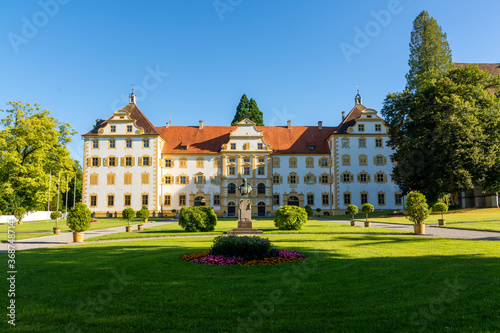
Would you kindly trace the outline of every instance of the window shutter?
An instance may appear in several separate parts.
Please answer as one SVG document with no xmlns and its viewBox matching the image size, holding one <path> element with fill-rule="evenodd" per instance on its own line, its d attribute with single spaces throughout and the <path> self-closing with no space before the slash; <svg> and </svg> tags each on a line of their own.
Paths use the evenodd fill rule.
<svg viewBox="0 0 500 333">
<path fill-rule="evenodd" d="M 387 182 L 387 176 L 385 173 L 383 179 L 384 179 L 384 183 Z"/>
<path fill-rule="evenodd" d="M 333 177 L 334 176 L 330 175 L 329 174 L 328 179 L 329 184 L 332 184 L 333 182 Z"/>
<path fill-rule="evenodd" d="M 133 158 L 131 158 L 131 165 L 134 166 L 135 164 L 135 159 Z"/>
<path fill-rule="evenodd" d="M 307 176 L 304 176 L 303 179 L 304 179 L 304 183 L 307 183 Z"/>
<path fill-rule="evenodd" d="M 359 173 L 357 176 L 357 181 L 360 182 L 361 178 Z"/>
<path fill-rule="evenodd" d="M 332 159 L 330 158 L 328 158 L 327 162 L 327 166 L 330 167 L 332 166 Z"/>
<path fill-rule="evenodd" d="M 384 155 L 383 160 L 383 165 L 386 165 L 387 163 L 387 159 Z"/>
<path fill-rule="evenodd" d="M 88 167 L 91 166 L 91 159 L 89 158 L 87 158 L 87 165 Z"/>
<path fill-rule="evenodd" d="M 108 162 L 109 157 L 106 157 L 104 160 L 104 166 L 108 166 L 109 163 Z"/>
<path fill-rule="evenodd" d="M 142 161 L 143 163 L 143 157 L 139 157 L 138 160 L 138 165 L 141 166 L 143 165 Z"/>
<path fill-rule="evenodd" d="M 282 176 L 279 176 L 279 184 L 282 184 L 283 183 L 283 179 Z"/>
<path fill-rule="evenodd" d="M 98 158 L 98 165 L 96 166 L 100 167 L 101 165 L 101 158 Z"/>
<path fill-rule="evenodd" d="M 370 179 L 371 175 L 369 174 L 367 174 L 367 182 L 370 182 L 371 181 L 371 177 Z"/>
<path fill-rule="evenodd" d="M 180 184 L 180 177 L 178 176 L 176 176 L 175 181 L 177 184 Z"/>
<path fill-rule="evenodd" d="M 375 155 L 373 158 L 373 164 L 376 165 L 377 165 L 377 158 Z"/>
</svg>

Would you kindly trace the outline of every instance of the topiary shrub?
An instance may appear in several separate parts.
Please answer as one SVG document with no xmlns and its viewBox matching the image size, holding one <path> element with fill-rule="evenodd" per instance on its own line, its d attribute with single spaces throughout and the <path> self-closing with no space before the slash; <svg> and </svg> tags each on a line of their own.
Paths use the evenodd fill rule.
<svg viewBox="0 0 500 333">
<path fill-rule="evenodd" d="M 62 217 L 62 213 L 58 211 L 52 211 L 50 215 L 50 219 L 55 220 L 55 228 L 57 228 L 57 225 L 58 219 Z"/>
<path fill-rule="evenodd" d="M 22 219 L 23 219 L 26 212 L 25 208 L 23 207 L 17 207 L 14 211 L 14 215 L 18 221 L 18 223 L 22 223 Z"/>
<path fill-rule="evenodd" d="M 275 215 L 274 222 L 276 227 L 281 230 L 300 230 L 307 220 L 307 214 L 304 208 L 302 208 L 295 206 L 283 206 L 278 209 Z"/>
<path fill-rule="evenodd" d="M 180 211 L 180 215 L 178 224 L 186 231 L 191 232 L 199 231 L 203 232 L 208 231 L 213 231 L 217 223 L 217 217 L 212 208 L 210 207 L 182 207 Z"/>
<path fill-rule="evenodd" d="M 424 224 L 424 220 L 428 217 L 431 212 L 427 203 L 425 196 L 421 193 L 417 191 L 414 191 L 407 194 L 406 201 L 405 214 L 408 219 L 415 224 Z"/>
<path fill-rule="evenodd" d="M 133 209 L 129 207 L 130 208 L 125 208 L 122 212 L 122 217 L 128 220 L 128 226 L 130 226 L 130 219 L 132 219 L 136 213 Z"/>
<path fill-rule="evenodd" d="M 272 245 L 269 239 L 262 238 L 255 236 L 244 236 L 240 237 L 230 235 L 232 236 L 219 236 L 214 239 L 213 244 L 209 251 L 209 254 L 214 255 L 222 255 L 228 257 L 240 257 L 246 260 L 259 260 L 271 256 L 275 256 L 274 253 L 270 253 L 272 249 Z"/>
<path fill-rule="evenodd" d="M 306 205 L 304 208 L 307 214 L 308 219 L 312 218 L 311 217 L 314 213 L 314 211 L 310 205 Z"/>
<path fill-rule="evenodd" d="M 438 202 L 440 203 L 435 203 L 432 208 L 432 211 L 437 212 L 441 212 L 441 220 L 444 220 L 444 218 L 443 214 L 448 212 L 448 206 L 446 203 Z"/>
<path fill-rule="evenodd" d="M 368 222 L 368 214 L 374 211 L 374 206 L 368 203 L 366 203 L 362 205 L 361 209 L 366 215 L 366 222 Z"/>
<path fill-rule="evenodd" d="M 351 214 L 351 220 L 353 223 L 355 215 L 360 211 L 356 205 L 350 204 L 347 208 L 347 213 L 350 214 Z"/>
<path fill-rule="evenodd" d="M 75 232 L 84 232 L 90 228 L 90 223 L 92 220 L 91 216 L 91 212 L 85 204 L 81 203 L 76 203 L 74 207 L 70 211 L 67 218 L 67 221 L 69 225 L 69 228 Z"/>
<path fill-rule="evenodd" d="M 148 206 L 144 205 L 141 208 L 141 210 L 137 211 L 136 216 L 141 219 L 142 222 L 145 222 L 149 217 L 149 211 Z"/>
</svg>

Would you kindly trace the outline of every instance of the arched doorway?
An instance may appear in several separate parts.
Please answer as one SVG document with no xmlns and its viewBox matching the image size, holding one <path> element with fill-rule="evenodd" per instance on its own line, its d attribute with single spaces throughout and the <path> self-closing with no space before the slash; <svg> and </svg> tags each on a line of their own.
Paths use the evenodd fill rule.
<svg viewBox="0 0 500 333">
<path fill-rule="evenodd" d="M 290 196 L 288 199 L 288 205 L 293 206 L 299 206 L 299 201 L 298 197 L 294 196 Z"/>
<path fill-rule="evenodd" d="M 232 217 L 236 216 L 236 206 L 234 202 L 229 202 L 228 205 L 227 210 L 228 208 L 228 216 Z"/>
<path fill-rule="evenodd" d="M 196 198 L 195 196 L 194 202 L 194 206 L 206 206 L 206 202 L 205 198 L 201 196 L 197 196 Z"/>
<path fill-rule="evenodd" d="M 258 216 L 260 217 L 264 217 L 266 214 L 266 206 L 265 202 L 259 202 L 257 206 L 258 206 Z"/>
</svg>

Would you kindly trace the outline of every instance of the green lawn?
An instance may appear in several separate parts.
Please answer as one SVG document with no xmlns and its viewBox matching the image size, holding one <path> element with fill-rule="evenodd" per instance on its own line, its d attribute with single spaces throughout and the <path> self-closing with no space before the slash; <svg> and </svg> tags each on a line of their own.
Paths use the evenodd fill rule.
<svg viewBox="0 0 500 333">
<path fill-rule="evenodd" d="M 276 266 L 233 267 L 229 266 L 208 266 L 180 261 L 180 255 L 207 250 L 212 242 L 212 238 L 184 238 L 90 244 L 17 252 L 16 301 L 16 331 L 25 332 L 318 332 L 500 332 L 500 255 L 497 242 L 387 236 L 353 235 L 267 235 L 277 247 L 300 251 L 308 256 L 307 260 Z M 7 291 L 3 303 L 7 304 Z"/>
<path fill-rule="evenodd" d="M 344 224 L 325 221 L 309 220 L 301 230 L 294 230 L 290 231 L 278 230 L 274 225 L 273 219 L 269 218 L 257 219 L 253 221 L 253 227 L 262 230 L 265 234 L 274 233 L 363 233 L 386 234 L 403 234 L 411 232 L 398 231 L 372 227 L 368 228 L 360 227 L 354 227 Z M 136 238 L 161 237 L 170 236 L 199 235 L 212 235 L 222 234 L 227 231 L 237 227 L 237 221 L 233 219 L 225 218 L 219 219 L 214 232 L 198 232 L 196 233 L 184 231 L 176 222 L 156 227 L 148 228 L 142 231 L 135 231 L 132 233 L 125 232 L 91 238 L 86 241 L 91 241 L 115 239 Z"/>
<path fill-rule="evenodd" d="M 500 222 L 478 222 L 474 223 L 452 223 L 448 224 L 448 222 L 445 227 L 452 228 L 461 228 L 466 229 L 483 230 L 496 231 L 500 231 Z"/>
<path fill-rule="evenodd" d="M 48 222 L 44 221 L 24 222 L 21 225 L 15 224 L 16 239 L 23 239 L 46 236 L 53 234 L 53 227 L 55 227 L 55 223 L 52 219 Z M 127 225 L 127 220 L 116 218 L 118 219 L 98 219 L 98 223 L 91 223 L 91 227 L 90 230 L 95 230 L 114 227 L 123 226 Z M 0 241 L 7 241 L 7 234 L 9 225 L 5 222 L 0 225 Z M 71 231 L 66 224 L 64 220 L 58 220 L 58 227 L 61 228 L 61 232 L 67 232 Z M 152 221 L 157 221 L 172 220 L 167 218 L 156 218 L 148 220 Z M 140 224 L 140 219 L 131 219 L 131 225 Z"/>
<path fill-rule="evenodd" d="M 477 209 L 469 208 L 467 209 L 451 210 L 443 216 L 448 223 L 467 222 L 500 222 L 500 208 L 481 208 Z M 376 222 L 407 224 L 414 224 L 404 217 L 386 216 L 387 212 L 375 212 L 370 214 L 369 215 L 369 221 Z M 440 213 L 432 213 L 430 217 L 424 222 L 427 224 L 438 224 L 438 219 L 442 218 Z M 332 219 L 350 220 L 352 216 L 348 215 L 335 215 L 335 216 L 328 217 Z M 360 213 L 355 216 L 355 220 L 364 221 L 365 219 L 365 213 Z"/>
</svg>

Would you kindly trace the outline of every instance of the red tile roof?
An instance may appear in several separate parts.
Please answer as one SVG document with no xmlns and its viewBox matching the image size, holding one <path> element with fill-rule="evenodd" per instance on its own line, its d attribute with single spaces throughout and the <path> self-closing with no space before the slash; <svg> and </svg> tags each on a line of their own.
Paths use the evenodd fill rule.
<svg viewBox="0 0 500 333">
<path fill-rule="evenodd" d="M 155 134 L 159 135 L 160 134 L 156 129 L 156 128 L 148 119 L 139 109 L 136 104 L 130 103 L 122 109 L 128 112 L 131 118 L 136 121 L 136 125 L 144 129 L 144 134 Z M 97 135 L 99 129 L 105 127 L 109 120 L 113 118 L 112 116 L 106 120 L 102 121 L 95 126 L 93 130 L 92 130 L 87 133 L 83 134 L 83 136 L 92 135 Z"/>
<path fill-rule="evenodd" d="M 360 104 L 356 105 L 355 105 L 353 109 L 352 109 L 341 123 L 336 130 L 334 134 L 337 134 L 346 133 L 347 129 L 350 127 L 355 125 L 355 119 L 359 118 L 361 116 L 361 112 L 366 109 L 368 109 L 366 107 Z"/>
<path fill-rule="evenodd" d="M 229 141 L 230 132 L 236 129 L 236 126 L 205 126 L 201 129 L 196 126 L 172 126 L 168 127 L 157 127 L 156 129 L 166 141 L 161 154 L 215 154 L 219 153 L 221 146 Z M 290 130 L 286 127 L 275 127 L 257 126 L 258 131 L 263 131 L 265 143 L 271 145 L 273 153 L 286 154 L 328 154 L 330 152 L 327 141 L 328 137 L 335 131 L 336 127 L 324 127 L 320 129 L 316 126 L 292 126 Z M 315 150 L 310 150 L 308 146 L 315 146 Z M 187 150 L 182 150 L 183 145 L 187 145 Z"/>
</svg>

